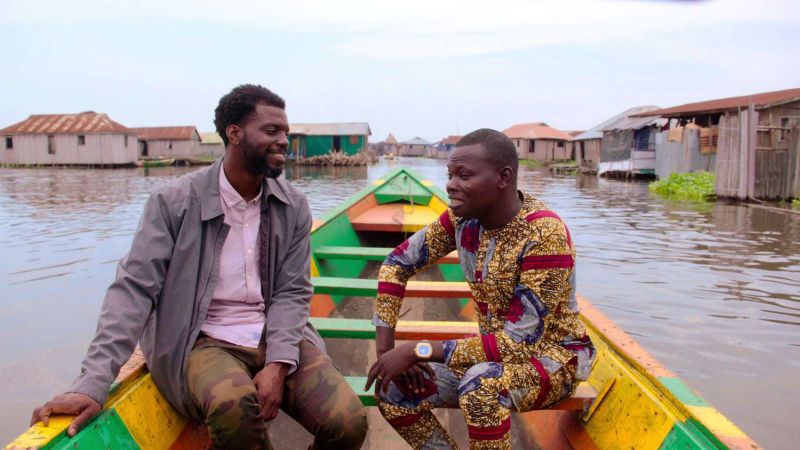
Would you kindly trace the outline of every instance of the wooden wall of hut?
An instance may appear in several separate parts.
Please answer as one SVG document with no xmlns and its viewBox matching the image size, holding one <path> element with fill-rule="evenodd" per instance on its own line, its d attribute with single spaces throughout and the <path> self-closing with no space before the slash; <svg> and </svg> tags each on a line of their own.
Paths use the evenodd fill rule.
<svg viewBox="0 0 800 450">
<path fill-rule="evenodd" d="M 797 121 L 784 125 L 770 125 L 768 121 L 759 126 L 759 114 L 752 107 L 740 113 L 727 113 L 720 118 L 719 127 L 720 131 L 718 148 L 715 190 L 716 195 L 722 197 L 730 197 L 742 200 L 751 199 L 762 199 L 771 200 L 795 198 L 800 194 L 800 153 Z"/>
<path fill-rule="evenodd" d="M 716 195 L 722 197 L 730 197 L 743 200 L 752 197 L 754 192 L 754 175 L 749 174 L 748 167 L 755 167 L 755 152 L 750 152 L 748 130 L 752 128 L 754 136 L 757 120 L 757 113 L 752 109 L 738 114 L 725 113 L 720 119 L 719 126 L 720 132 L 719 136 L 717 153 L 715 191 Z"/>
</svg>

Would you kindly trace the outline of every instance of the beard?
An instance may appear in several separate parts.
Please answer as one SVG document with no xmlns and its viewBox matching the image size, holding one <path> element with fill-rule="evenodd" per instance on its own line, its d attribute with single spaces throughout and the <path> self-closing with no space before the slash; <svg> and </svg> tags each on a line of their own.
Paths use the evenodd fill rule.
<svg viewBox="0 0 800 450">
<path fill-rule="evenodd" d="M 270 165 L 264 155 L 260 152 L 256 146 L 251 144 L 245 136 L 240 145 L 246 164 L 246 170 L 254 176 L 258 176 L 262 175 L 268 178 L 277 178 L 282 174 L 283 168 L 281 167 L 274 167 Z M 265 153 L 269 153 L 269 149 L 263 153 Z"/>
</svg>

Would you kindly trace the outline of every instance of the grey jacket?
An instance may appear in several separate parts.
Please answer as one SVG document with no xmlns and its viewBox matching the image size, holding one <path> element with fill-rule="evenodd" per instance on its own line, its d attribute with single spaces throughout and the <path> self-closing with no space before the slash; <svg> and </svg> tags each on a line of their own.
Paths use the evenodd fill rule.
<svg viewBox="0 0 800 450">
<path fill-rule="evenodd" d="M 191 401 L 185 382 L 186 361 L 205 319 L 216 283 L 222 247 L 228 232 L 220 202 L 219 173 L 222 165 L 220 159 L 211 166 L 176 179 L 163 186 L 149 198 L 134 236 L 130 252 L 119 262 L 116 279 L 107 291 L 101 311 L 95 336 L 90 345 L 79 376 L 68 391 L 86 394 L 102 404 L 117 373 L 130 356 L 139 340 L 148 367 L 159 390 L 178 411 L 198 421 L 204 419 Z M 300 191 L 283 179 L 266 179 L 263 188 L 260 229 L 262 293 L 266 304 L 266 361 L 283 360 L 298 362 L 298 346 L 303 337 L 324 350 L 323 341 L 308 322 L 310 298 L 313 290 L 310 280 L 310 232 L 312 220 L 307 200 Z"/>
</svg>

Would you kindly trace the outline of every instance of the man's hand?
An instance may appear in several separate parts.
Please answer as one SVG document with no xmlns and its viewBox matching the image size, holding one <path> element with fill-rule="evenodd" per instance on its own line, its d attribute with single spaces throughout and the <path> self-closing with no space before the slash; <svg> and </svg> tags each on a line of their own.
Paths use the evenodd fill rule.
<svg viewBox="0 0 800 450">
<path fill-rule="evenodd" d="M 365 390 L 369 389 L 374 381 L 376 384 L 376 392 L 382 389 L 386 393 L 386 386 L 394 379 L 407 371 L 417 364 L 417 358 L 414 352 L 414 347 L 415 343 L 406 343 L 382 354 L 369 370 Z"/>
<path fill-rule="evenodd" d="M 255 376 L 253 380 L 257 390 L 257 394 L 262 418 L 266 421 L 274 419 L 278 414 L 282 401 L 284 382 L 289 366 L 283 363 L 274 362 L 268 364 Z"/>
<path fill-rule="evenodd" d="M 69 424 L 67 431 L 68 436 L 72 437 L 80 430 L 87 421 L 98 413 L 102 408 L 100 404 L 89 396 L 78 393 L 68 393 L 58 395 L 44 405 L 35 409 L 33 412 L 30 424 L 31 426 L 40 420 L 47 427 L 51 415 L 66 414 L 78 416 Z"/>
</svg>

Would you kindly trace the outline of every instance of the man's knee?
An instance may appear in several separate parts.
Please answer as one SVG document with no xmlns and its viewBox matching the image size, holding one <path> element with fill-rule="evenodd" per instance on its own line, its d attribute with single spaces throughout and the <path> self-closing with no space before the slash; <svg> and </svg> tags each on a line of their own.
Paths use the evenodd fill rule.
<svg viewBox="0 0 800 450">
<path fill-rule="evenodd" d="M 209 433 L 215 446 L 221 448 L 239 448 L 243 443 L 246 448 L 258 448 L 265 443 L 266 430 L 260 412 L 256 391 L 252 383 L 239 383 L 231 379 L 226 379 L 205 389 L 202 401 Z"/>
<path fill-rule="evenodd" d="M 322 448 L 324 443 L 324 448 L 347 449 L 359 449 L 366 437 L 368 429 L 366 410 L 357 396 L 352 396 L 346 404 L 341 404 L 335 409 L 329 412 L 328 419 L 323 422 L 322 427 L 316 440 L 318 447 Z"/>
<path fill-rule="evenodd" d="M 461 397 L 479 389 L 487 390 L 487 383 L 483 382 L 486 380 L 500 378 L 503 374 L 504 368 L 502 363 L 492 362 L 486 362 L 473 365 L 464 374 L 459 383 L 458 389 L 459 397 Z"/>
</svg>

